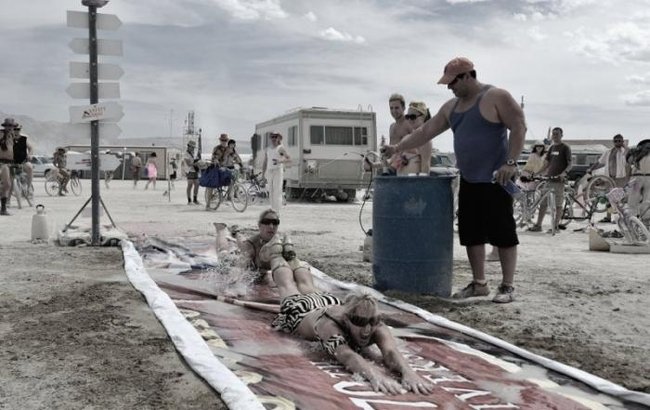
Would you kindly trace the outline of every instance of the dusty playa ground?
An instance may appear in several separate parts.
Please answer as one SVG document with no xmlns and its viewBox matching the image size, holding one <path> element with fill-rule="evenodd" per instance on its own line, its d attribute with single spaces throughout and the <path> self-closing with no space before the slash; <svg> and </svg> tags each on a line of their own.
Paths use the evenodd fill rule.
<svg viewBox="0 0 650 410">
<path fill-rule="evenodd" d="M 2 218 L 0 288 L 0 341 L 3 347 L 0 357 L 0 408 L 214 408 L 220 405 L 219 397 L 186 368 L 143 300 L 126 282 L 119 249 L 65 248 L 28 243 L 33 209 L 11 210 L 14 215 Z M 589 372 L 631 389 L 650 393 L 647 359 L 650 355 L 649 256 L 588 252 L 587 234 L 565 231 L 554 237 L 545 234 L 520 233 L 520 256 L 515 282 L 517 301 L 506 305 L 493 304 L 488 297 L 459 302 L 427 296 L 391 292 L 387 294 L 505 340 L 523 348 Z M 372 221 L 372 203 L 367 204 L 359 218 L 361 203 L 348 204 L 326 203 L 290 203 L 282 212 L 280 229 L 292 237 L 300 258 L 338 279 L 372 285 L 371 264 L 362 261 L 360 247 L 364 238 L 359 221 L 368 229 Z M 263 205 L 253 206 L 241 214 L 226 206 L 215 212 L 205 212 L 203 207 L 186 205 L 183 182 L 179 181 L 170 201 L 161 195 L 167 183 L 159 182 L 158 190 L 143 191 L 143 184 L 134 191 L 129 181 L 112 181 L 110 190 L 102 189 L 102 197 L 116 223 L 136 241 L 148 235 L 182 242 L 184 237 L 212 240 L 215 234 L 212 222 L 235 223 L 251 233 Z M 36 200 L 45 205 L 52 230 L 68 222 L 85 202 L 86 196 L 57 198 L 47 197 L 37 179 Z M 465 250 L 454 243 L 454 289 L 466 286 L 471 277 Z M 493 292 L 500 281 L 499 263 L 489 262 L 488 277 Z M 90 219 L 81 216 L 77 223 L 88 224 Z M 83 181 L 85 192 L 91 191 L 89 181 Z"/>
</svg>

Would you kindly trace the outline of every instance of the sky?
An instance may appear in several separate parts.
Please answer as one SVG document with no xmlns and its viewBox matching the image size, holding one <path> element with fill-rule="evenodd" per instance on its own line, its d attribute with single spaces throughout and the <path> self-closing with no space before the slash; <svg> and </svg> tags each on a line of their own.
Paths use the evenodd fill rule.
<svg viewBox="0 0 650 410">
<path fill-rule="evenodd" d="M 446 87 L 436 84 L 447 61 L 459 55 L 473 60 L 480 81 L 508 90 L 518 102 L 523 96 L 529 139 L 544 139 L 550 126 L 561 126 L 567 139 L 609 138 L 620 132 L 633 145 L 650 134 L 647 124 L 650 110 L 650 0 L 324 0 L 111 0 L 99 13 L 118 15 L 123 24 L 117 31 L 99 31 L 99 38 L 123 40 L 123 57 L 100 57 L 100 62 L 119 64 L 125 73 L 119 81 L 125 115 L 119 122 L 123 137 L 181 137 L 187 112 L 195 111 L 195 125 L 209 142 L 224 131 L 239 141 L 247 141 L 258 124 L 297 107 L 315 106 L 376 111 L 378 136 L 387 135 L 391 119 L 388 107 L 388 95 L 398 91 L 409 101 L 424 101 L 434 114 L 452 95 Z M 71 81 L 68 71 L 69 61 L 87 61 L 87 56 L 73 53 L 68 44 L 74 38 L 87 38 L 87 30 L 66 27 L 66 10 L 86 11 L 80 0 L 0 0 L 0 48 L 4 57 L 0 69 L 0 111 L 14 115 L 28 115 L 40 121 L 69 121 L 68 106 L 88 104 L 87 100 L 72 99 L 65 91 Z M 435 149 L 452 151 L 452 134 L 447 132 L 433 140 Z"/>
</svg>

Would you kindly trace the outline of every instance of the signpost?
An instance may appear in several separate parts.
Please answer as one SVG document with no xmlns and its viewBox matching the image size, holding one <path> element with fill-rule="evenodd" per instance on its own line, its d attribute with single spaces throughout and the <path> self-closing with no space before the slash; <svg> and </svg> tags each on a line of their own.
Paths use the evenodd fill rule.
<svg viewBox="0 0 650 410">
<path fill-rule="evenodd" d="M 117 121 L 122 118 L 124 114 L 121 105 L 115 102 L 107 102 L 105 103 L 101 103 L 84 106 L 73 106 L 69 107 L 70 115 L 70 123 L 83 123 L 95 120 L 104 120 L 109 119 L 115 121 Z"/>
<path fill-rule="evenodd" d="M 70 63 L 70 73 L 72 78 L 88 78 L 90 83 L 72 83 L 67 89 L 68 94 L 74 98 L 89 98 L 90 106 L 70 107 L 71 122 L 80 123 L 75 125 L 84 127 L 87 134 L 87 127 L 84 123 L 90 122 L 90 135 L 91 145 L 90 158 L 91 180 L 92 221 L 91 241 L 93 246 L 100 246 L 99 213 L 100 201 L 109 216 L 108 211 L 100 198 L 99 169 L 99 150 L 100 120 L 115 119 L 119 120 L 123 114 L 121 106 L 115 103 L 99 103 L 99 98 L 119 98 L 119 84 L 115 82 L 111 83 L 99 83 L 99 79 L 114 80 L 119 79 L 123 73 L 119 66 L 104 64 L 103 74 L 105 78 L 100 77 L 100 64 L 98 64 L 98 55 L 111 56 L 122 56 L 122 42 L 118 40 L 106 40 L 97 38 L 97 29 L 108 30 L 116 30 L 121 26 L 121 22 L 117 16 L 97 13 L 97 9 L 107 4 L 109 0 L 81 0 L 82 5 L 88 7 L 88 12 L 67 11 L 67 23 L 68 27 L 88 29 L 88 39 L 74 39 L 68 44 L 76 54 L 89 54 L 89 64 Z M 89 202 L 87 201 L 82 208 L 64 230 L 68 228 Z M 116 127 L 119 135 L 119 127 L 115 124 L 101 124 Z"/>
</svg>

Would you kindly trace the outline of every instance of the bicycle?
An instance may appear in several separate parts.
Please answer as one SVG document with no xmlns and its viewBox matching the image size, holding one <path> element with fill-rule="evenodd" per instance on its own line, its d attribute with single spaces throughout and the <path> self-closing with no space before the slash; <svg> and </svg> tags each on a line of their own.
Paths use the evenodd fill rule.
<svg viewBox="0 0 650 410">
<path fill-rule="evenodd" d="M 619 215 L 617 222 L 619 228 L 628 242 L 635 244 L 642 244 L 646 245 L 650 244 L 650 232 L 639 218 L 631 214 L 626 206 L 623 205 L 623 200 L 626 196 L 625 190 L 622 188 L 614 188 L 607 193 L 607 197 L 609 201 L 615 208 Z"/>
<path fill-rule="evenodd" d="M 605 183 L 598 181 L 598 190 L 592 190 L 590 199 L 586 189 L 584 195 L 577 193 L 575 186 L 565 186 L 564 199 L 564 203 L 560 217 L 559 227 L 566 228 L 573 220 L 582 221 L 588 221 L 589 224 L 593 225 L 592 219 L 594 214 L 604 212 L 608 209 L 610 205 L 606 195 L 600 192 Z M 579 212 L 580 210 L 583 216 L 575 216 L 576 204 Z M 576 231 L 581 230 L 585 228 L 578 228 Z M 578 197 L 583 196 L 582 200 Z"/>
<path fill-rule="evenodd" d="M 269 194 L 266 188 L 266 180 L 261 177 L 262 173 L 255 174 L 251 173 L 247 181 L 248 186 L 247 193 L 251 204 L 254 205 L 259 202 L 263 200 L 268 199 Z"/>
<path fill-rule="evenodd" d="M 49 172 L 45 180 L 45 189 L 46 193 L 50 196 L 54 196 L 58 195 L 61 182 L 63 178 L 58 170 Z M 79 196 L 82 191 L 82 186 L 77 171 L 73 170 L 70 173 L 70 179 L 68 185 L 75 196 Z"/>
<path fill-rule="evenodd" d="M 596 209 L 596 212 L 605 212 L 609 206 L 609 202 L 601 200 L 615 187 L 615 183 L 613 179 L 604 175 L 598 175 L 590 178 L 585 189 L 584 195 L 587 202 L 598 201 Z"/>
<path fill-rule="evenodd" d="M 27 184 L 27 177 L 23 170 L 22 165 L 13 164 L 9 166 L 12 178 L 12 184 L 11 195 L 15 197 L 16 199 L 18 209 L 22 209 L 22 198 L 26 201 L 30 207 L 34 205 L 32 202 L 34 189 L 32 184 Z"/>
<path fill-rule="evenodd" d="M 522 194 L 518 196 L 513 204 L 513 215 L 518 227 L 525 227 L 529 229 L 532 224 L 532 218 L 535 212 L 545 199 L 548 205 L 547 209 L 551 216 L 551 232 L 554 236 L 557 228 L 557 215 L 555 203 L 555 194 L 553 190 L 547 186 L 546 182 L 552 179 L 547 177 L 530 177 L 528 181 L 541 181 L 539 185 L 533 190 L 522 190 Z"/>
<path fill-rule="evenodd" d="M 230 185 L 220 186 L 215 188 L 209 187 L 205 187 L 205 195 L 206 209 L 211 210 L 217 210 L 221 204 L 225 199 L 230 201 L 234 210 L 238 212 L 244 212 L 248 205 L 249 199 L 247 190 L 243 184 L 237 181 L 238 174 L 234 170 Z"/>
</svg>

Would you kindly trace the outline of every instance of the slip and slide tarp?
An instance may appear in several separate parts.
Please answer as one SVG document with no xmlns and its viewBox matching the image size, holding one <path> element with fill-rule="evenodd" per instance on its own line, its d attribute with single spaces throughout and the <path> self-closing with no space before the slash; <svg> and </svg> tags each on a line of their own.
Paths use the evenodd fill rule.
<svg viewBox="0 0 650 410">
<path fill-rule="evenodd" d="M 595 376 L 519 349 L 495 338 L 453 323 L 400 301 L 389 299 L 374 290 L 363 288 L 378 295 L 382 317 L 398 340 L 400 350 L 418 373 L 436 386 L 432 395 L 405 394 L 390 396 L 375 392 L 360 376 L 351 374 L 326 354 L 318 344 L 272 330 L 273 313 L 232 304 L 211 297 L 233 290 L 233 284 L 220 276 L 228 276 L 211 243 L 186 240 L 182 244 L 151 238 L 137 252 L 130 242 L 123 243 L 127 274 L 136 287 L 143 293 L 188 363 L 217 390 L 231 409 L 267 408 L 282 409 L 483 409 L 640 409 L 650 405 L 650 395 L 630 391 Z M 313 268 L 317 287 L 343 297 L 351 289 L 364 287 L 358 285 L 339 282 Z M 250 285 L 238 300 L 277 304 L 280 300 L 273 289 L 263 285 Z"/>
</svg>

